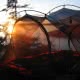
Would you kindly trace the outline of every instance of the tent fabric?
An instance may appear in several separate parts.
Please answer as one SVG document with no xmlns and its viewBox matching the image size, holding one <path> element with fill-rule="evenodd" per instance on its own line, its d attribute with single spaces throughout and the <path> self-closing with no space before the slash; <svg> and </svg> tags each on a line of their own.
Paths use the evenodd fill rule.
<svg viewBox="0 0 80 80">
<path fill-rule="evenodd" d="M 79 40 L 80 40 L 79 32 L 80 32 L 80 10 L 72 10 L 72 9 L 63 8 L 55 12 L 50 13 L 47 17 L 50 22 L 53 23 L 53 25 L 56 25 L 56 26 L 59 30 L 68 35 L 67 36 L 68 36 L 73 45 L 77 51 L 80 51 L 80 43 Z M 78 29 L 74 32 L 75 29 L 78 27 Z M 77 34 L 75 32 L 77 32 Z M 75 37 L 76 35 L 77 37 Z M 57 24 L 57 25 L 56 24 Z"/>
<path fill-rule="evenodd" d="M 8 60 L 10 60 L 12 58 L 19 58 L 27 56 L 31 56 L 32 57 L 39 54 L 47 52 L 49 52 L 49 44 L 48 44 L 49 43 L 46 37 L 46 36 L 43 31 L 40 27 L 42 27 L 39 23 L 32 19 L 33 18 L 35 18 L 29 15 L 26 15 L 22 17 L 17 20 L 14 26 L 13 32 L 12 35 L 10 47 L 9 46 L 8 53 L 5 55 L 8 57 L 5 57 L 5 61 Z M 47 44 L 46 44 L 42 42 L 45 38 L 45 42 L 46 42 L 48 43 Z"/>
<path fill-rule="evenodd" d="M 75 10 L 64 8 L 61 9 L 55 12 L 50 13 L 47 17 L 49 21 L 50 20 L 53 24 L 53 22 L 56 23 L 60 22 L 60 20 L 68 18 L 74 16 L 72 17 L 76 17 L 80 22 L 80 11 L 79 10 Z"/>
</svg>

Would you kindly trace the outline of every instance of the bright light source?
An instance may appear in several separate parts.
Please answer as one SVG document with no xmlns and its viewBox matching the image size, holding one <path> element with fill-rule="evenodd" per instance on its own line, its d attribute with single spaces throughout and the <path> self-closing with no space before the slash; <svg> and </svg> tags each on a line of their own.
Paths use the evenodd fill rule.
<svg viewBox="0 0 80 80">
<path fill-rule="evenodd" d="M 11 25 L 9 25 L 7 30 L 9 34 L 11 34 L 13 30 L 13 26 Z"/>
<path fill-rule="evenodd" d="M 4 36 L 6 36 L 4 32 L 0 32 L 0 36 L 2 39 L 6 37 Z"/>
<path fill-rule="evenodd" d="M 7 32 L 10 34 L 12 34 L 13 29 L 15 21 L 14 19 L 9 19 L 9 21 L 8 19 L 9 23 L 7 27 Z"/>
<path fill-rule="evenodd" d="M 0 30 L 4 29 L 2 28 L 4 27 L 0 25 Z"/>
<path fill-rule="evenodd" d="M 0 14 L 0 24 L 2 24 L 6 23 L 7 19 L 7 15 L 2 12 Z"/>
</svg>

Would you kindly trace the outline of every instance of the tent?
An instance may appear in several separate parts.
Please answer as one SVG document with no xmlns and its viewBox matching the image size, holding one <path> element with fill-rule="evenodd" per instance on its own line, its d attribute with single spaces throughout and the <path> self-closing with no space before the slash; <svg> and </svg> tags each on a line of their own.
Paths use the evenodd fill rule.
<svg viewBox="0 0 80 80">
<path fill-rule="evenodd" d="M 32 57 L 36 55 L 40 55 L 39 54 L 47 52 L 50 53 L 51 49 L 51 47 L 49 37 L 47 32 L 41 23 L 37 20 L 38 18 L 36 20 L 36 17 L 34 18 L 35 17 L 27 14 L 17 20 L 14 25 L 14 27 L 11 39 L 11 43 L 7 53 L 6 52 L 5 61 L 8 60 L 12 59 L 13 58 L 18 58 L 28 56 L 28 57 Z M 42 44 L 44 43 L 40 41 L 44 41 L 42 40 L 45 39 L 45 41 L 48 43 L 46 44 Z M 43 18 L 39 17 L 40 21 L 41 21 L 41 19 Z M 42 38 L 43 36 L 44 38 Z"/>
<path fill-rule="evenodd" d="M 71 41 L 73 45 L 76 50 L 76 51 L 80 51 L 80 40 L 79 42 L 80 38 L 79 34 L 80 30 L 80 10 L 76 10 L 65 8 L 63 8 L 55 12 L 51 12 L 47 17 L 48 20 L 54 25 L 62 32 L 67 35 L 68 39 L 69 39 L 68 43 L 69 45 L 71 49 L 71 47 L 70 44 L 71 45 L 70 41 Z"/>
<path fill-rule="evenodd" d="M 51 14 L 44 16 L 46 17 L 40 17 L 27 14 L 17 20 L 14 26 L 14 28 L 12 36 L 11 43 L 12 47 L 9 48 L 12 48 L 8 50 L 10 50 L 7 55 L 6 53 L 7 58 L 17 57 L 18 58 L 24 56 L 30 56 L 35 55 L 40 53 L 44 53 L 49 51 L 49 53 L 52 49 L 52 51 L 67 50 L 72 50 L 77 51 L 75 50 L 79 51 L 80 50 L 79 45 L 80 47 L 79 40 L 80 36 L 79 35 L 80 30 L 78 26 L 77 28 L 75 27 L 79 25 L 79 19 L 80 21 L 79 17 L 80 17 L 79 13 L 80 11 L 74 10 L 63 8 L 55 12 L 49 13 Z M 77 35 L 79 36 L 76 36 Z"/>
</svg>

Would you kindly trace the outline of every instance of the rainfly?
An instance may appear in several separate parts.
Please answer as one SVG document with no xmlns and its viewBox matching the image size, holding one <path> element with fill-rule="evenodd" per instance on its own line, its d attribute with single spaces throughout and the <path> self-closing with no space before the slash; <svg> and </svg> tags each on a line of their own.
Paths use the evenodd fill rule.
<svg viewBox="0 0 80 80">
<path fill-rule="evenodd" d="M 50 13 L 47 17 L 53 24 L 53 22 L 56 23 L 61 23 L 62 21 L 63 20 L 68 18 L 70 20 L 72 19 L 70 18 L 74 18 L 76 20 L 80 20 L 80 13 L 79 15 L 80 11 L 78 10 L 74 10 L 66 8 L 63 8 L 55 12 Z M 72 23 L 70 21 L 68 22 Z"/>
</svg>

